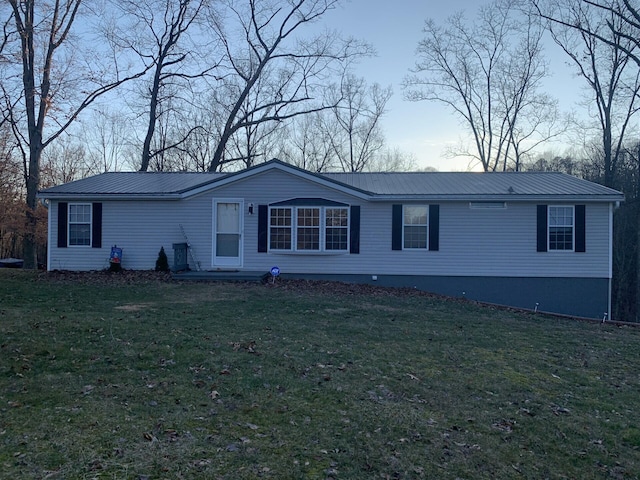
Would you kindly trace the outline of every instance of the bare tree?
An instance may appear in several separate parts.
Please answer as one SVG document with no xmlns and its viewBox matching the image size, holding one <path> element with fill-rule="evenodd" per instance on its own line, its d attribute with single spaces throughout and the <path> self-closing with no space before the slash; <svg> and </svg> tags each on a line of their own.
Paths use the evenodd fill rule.
<svg viewBox="0 0 640 480">
<path fill-rule="evenodd" d="M 327 121 L 323 118 L 332 115 L 332 112 L 323 111 L 297 117 L 291 120 L 282 136 L 279 158 L 298 167 L 315 172 L 325 172 L 337 167 L 336 163 L 335 152 L 331 146 L 331 142 L 325 135 Z"/>
<path fill-rule="evenodd" d="M 225 119 L 220 130 L 219 142 L 209 166 L 210 171 L 219 170 L 222 164 L 234 159 L 225 159 L 225 153 L 229 140 L 238 130 L 254 124 L 270 122 L 280 122 L 300 115 L 332 107 L 322 102 L 322 88 L 335 70 L 332 66 L 347 62 L 370 52 L 369 47 L 353 40 L 342 41 L 335 33 L 324 33 L 308 40 L 301 39 L 298 33 L 335 7 L 339 0 L 285 0 L 277 2 L 270 2 L 259 0 L 226 0 L 228 16 L 221 18 L 217 16 L 211 19 L 212 26 L 224 48 L 225 56 L 217 72 L 223 82 L 224 90 L 234 94 L 219 99 L 226 112 Z M 270 88 L 262 88 L 266 95 L 251 108 L 243 110 L 247 99 L 260 79 L 269 78 Z M 240 34 L 234 36 L 234 30 Z"/>
<path fill-rule="evenodd" d="M 376 154 L 384 145 L 384 138 L 381 131 L 380 122 L 386 111 L 386 106 L 393 93 L 391 87 L 382 88 L 378 83 L 369 87 L 363 77 L 359 78 L 351 74 L 345 74 L 342 79 L 341 83 L 332 88 L 332 102 L 337 105 L 332 109 L 333 115 L 324 119 L 331 124 L 325 129 L 326 136 L 329 140 L 343 171 L 354 172 L 365 170 L 373 160 Z"/>
<path fill-rule="evenodd" d="M 595 105 L 603 159 L 603 184 L 615 188 L 617 167 L 633 117 L 638 110 L 638 95 L 640 91 L 640 71 L 633 60 L 639 49 L 633 36 L 634 32 L 615 10 L 621 5 L 616 1 L 610 1 L 605 5 L 597 7 L 581 0 L 548 3 L 545 13 L 538 7 L 541 16 L 548 19 L 553 18 L 558 21 L 548 21 L 548 27 L 554 40 L 562 49 L 576 69 L 579 76 L 585 81 L 590 93 L 588 95 L 589 104 Z"/>
<path fill-rule="evenodd" d="M 239 111 L 239 116 L 249 120 L 232 135 L 227 142 L 226 157 L 227 163 L 238 162 L 242 164 L 243 168 L 247 168 L 260 161 L 268 160 L 269 146 L 273 143 L 278 141 L 278 131 L 284 128 L 283 122 L 264 122 L 256 121 L 259 117 L 258 111 L 263 102 L 271 94 L 272 80 L 271 75 L 263 74 L 246 97 Z"/>
<path fill-rule="evenodd" d="M 636 6 L 632 0 L 623 0 L 615 1 L 605 0 L 601 1 L 591 0 L 581 0 L 583 4 L 610 13 L 617 21 L 608 22 L 608 26 L 614 35 L 619 35 L 635 47 L 633 50 L 628 49 L 623 43 L 618 40 L 612 40 L 610 35 L 601 36 L 599 32 L 590 31 L 588 27 L 578 23 L 567 23 L 561 19 L 543 12 L 544 9 L 540 8 L 541 1 L 537 0 L 531 0 L 541 15 L 554 23 L 563 25 L 593 36 L 599 40 L 621 50 L 631 58 L 636 64 L 640 65 L 640 56 L 637 49 L 640 45 L 640 38 L 638 35 L 640 28 L 640 9 Z M 619 25 L 623 25 L 621 30 Z"/>
<path fill-rule="evenodd" d="M 128 121 L 120 111 L 102 108 L 93 110 L 88 122 L 83 122 L 83 128 L 79 134 L 80 140 L 87 147 L 86 166 L 88 174 L 95 174 L 113 171 L 119 171 L 128 164 L 127 160 L 133 155 L 133 141 L 131 137 L 131 127 Z M 135 167 L 137 168 L 139 163 L 139 156 L 136 155 Z"/>
<path fill-rule="evenodd" d="M 533 17 L 522 13 L 516 0 L 499 0 L 481 8 L 476 23 L 467 22 L 462 12 L 449 18 L 443 28 L 431 20 L 426 21 L 424 29 L 425 37 L 419 44 L 417 51 L 419 58 L 413 71 L 404 81 L 406 98 L 413 101 L 435 101 L 443 103 L 456 113 L 472 134 L 474 149 L 462 153 L 476 159 L 486 172 L 518 168 L 521 155 L 528 143 L 539 143 L 548 137 L 541 124 L 557 118 L 555 114 L 527 123 L 526 119 L 544 104 L 553 112 L 555 106 L 550 99 L 538 94 L 541 81 L 548 72 L 542 56 L 542 41 L 543 29 L 535 23 Z"/>
<path fill-rule="evenodd" d="M 20 143 L 24 162 L 24 175 L 26 187 L 26 230 L 24 246 L 25 268 L 35 268 L 37 264 L 36 251 L 36 196 L 40 181 L 40 167 L 42 151 L 71 126 L 81 112 L 103 95 L 111 91 L 126 81 L 142 75 L 144 71 L 128 75 L 122 73 L 130 70 L 117 62 L 108 68 L 95 61 L 104 57 L 104 50 L 99 53 L 87 51 L 90 40 L 86 38 L 84 50 L 79 44 L 79 37 L 74 34 L 73 28 L 80 17 L 91 12 L 82 10 L 83 2 L 79 0 L 72 0 L 41 3 L 34 0 L 8 0 L 14 29 L 4 49 L 12 49 L 13 58 L 18 58 L 19 64 L 11 64 L 21 71 L 20 75 L 8 67 L 3 70 L 2 86 L 5 97 L 4 104 L 9 107 L 8 114 L 14 134 Z M 98 48 L 105 49 L 109 44 L 101 43 Z M 108 58 L 118 59 L 115 55 Z"/>
<path fill-rule="evenodd" d="M 114 42 L 124 48 L 133 49 L 151 70 L 152 74 L 150 81 L 145 83 L 148 114 L 143 141 L 141 160 L 139 171 L 147 171 L 153 157 L 178 146 L 186 138 L 174 138 L 172 143 L 158 142 L 153 146 L 156 129 L 160 115 L 169 116 L 172 110 L 161 104 L 171 99 L 173 104 L 178 103 L 176 99 L 183 93 L 190 91 L 190 83 L 211 71 L 215 66 L 200 66 L 202 59 L 211 48 L 207 41 L 209 37 L 204 31 L 198 30 L 200 18 L 208 5 L 208 0 L 116 0 L 116 4 L 124 14 L 124 19 L 119 22 L 120 28 L 110 32 Z"/>
<path fill-rule="evenodd" d="M 179 158 L 178 169 L 184 171 L 194 171 L 207 172 L 217 145 L 218 136 L 216 127 L 223 121 L 216 111 L 209 108 L 193 108 L 185 113 L 185 121 L 177 127 L 183 129 L 184 133 L 178 135 L 186 140 L 176 148 L 181 154 Z M 208 105 L 212 105 L 211 95 L 202 97 L 206 100 L 202 103 Z M 192 125 L 198 125 L 200 128 L 193 130 L 190 135 L 186 135 L 187 131 L 192 131 Z"/>
<path fill-rule="evenodd" d="M 417 168 L 417 160 L 413 154 L 404 152 L 398 148 L 385 147 L 379 152 L 374 161 L 367 166 L 367 170 L 386 172 L 400 172 L 415 171 Z M 424 171 L 435 171 L 434 167 L 426 167 Z"/>
<path fill-rule="evenodd" d="M 88 176 L 87 162 L 86 159 L 87 152 L 83 144 L 72 139 L 68 136 L 60 137 L 59 141 L 53 144 L 43 152 L 41 160 L 41 187 L 47 187 L 69 182 Z"/>
</svg>

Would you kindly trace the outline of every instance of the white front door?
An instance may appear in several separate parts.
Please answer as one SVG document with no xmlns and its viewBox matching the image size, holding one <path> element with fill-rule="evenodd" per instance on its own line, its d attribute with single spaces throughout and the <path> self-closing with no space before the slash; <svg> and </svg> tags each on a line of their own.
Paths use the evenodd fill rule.
<svg viewBox="0 0 640 480">
<path fill-rule="evenodd" d="M 242 250 L 243 201 L 232 199 L 220 199 L 214 200 L 213 211 L 213 222 L 214 228 L 213 237 L 213 266 L 242 267 Z"/>
</svg>

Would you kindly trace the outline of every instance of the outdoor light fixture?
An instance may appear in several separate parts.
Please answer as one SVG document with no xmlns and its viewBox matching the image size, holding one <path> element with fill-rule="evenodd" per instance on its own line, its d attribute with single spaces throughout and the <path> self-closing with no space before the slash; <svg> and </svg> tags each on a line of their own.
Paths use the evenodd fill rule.
<svg viewBox="0 0 640 480">
<path fill-rule="evenodd" d="M 253 203 L 249 203 L 248 208 L 248 212 L 251 216 L 254 212 L 254 205 Z"/>
</svg>

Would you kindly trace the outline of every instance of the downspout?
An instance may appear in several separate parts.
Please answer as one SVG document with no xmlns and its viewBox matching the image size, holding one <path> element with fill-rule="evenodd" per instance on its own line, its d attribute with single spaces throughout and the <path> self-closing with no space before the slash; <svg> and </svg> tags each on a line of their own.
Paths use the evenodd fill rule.
<svg viewBox="0 0 640 480">
<path fill-rule="evenodd" d="M 608 258 L 609 256 L 608 275 L 608 312 L 605 313 L 605 319 L 607 316 L 609 320 L 613 320 L 612 315 L 612 288 L 613 266 L 613 215 L 614 209 L 619 208 L 621 202 L 617 201 L 614 203 L 609 203 L 609 236 L 608 234 L 609 241 Z"/>
</svg>

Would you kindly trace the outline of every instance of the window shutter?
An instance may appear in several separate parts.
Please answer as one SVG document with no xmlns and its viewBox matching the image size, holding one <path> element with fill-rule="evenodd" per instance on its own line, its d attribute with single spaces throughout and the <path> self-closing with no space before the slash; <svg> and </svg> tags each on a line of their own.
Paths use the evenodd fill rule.
<svg viewBox="0 0 640 480">
<path fill-rule="evenodd" d="M 429 236 L 428 251 L 439 251 L 439 205 L 435 205 L 429 205 L 429 216 L 428 220 Z"/>
<path fill-rule="evenodd" d="M 575 252 L 586 252 L 586 218 L 585 205 L 575 205 Z"/>
<path fill-rule="evenodd" d="M 350 254 L 359 254 L 360 252 L 359 248 L 360 232 L 360 206 L 351 206 L 350 211 Z"/>
<path fill-rule="evenodd" d="M 258 205 L 258 252 L 268 252 L 268 205 Z"/>
<path fill-rule="evenodd" d="M 92 248 L 102 248 L 102 203 L 92 203 Z"/>
<path fill-rule="evenodd" d="M 547 252 L 547 246 L 548 216 L 548 209 L 547 205 L 537 205 L 537 252 Z"/>
<path fill-rule="evenodd" d="M 66 248 L 67 246 L 68 210 L 68 206 L 67 202 L 58 202 L 58 221 L 57 240 L 57 244 L 58 248 Z"/>
<path fill-rule="evenodd" d="M 392 207 L 392 250 L 402 250 L 402 244 L 403 210 L 402 205 L 398 204 L 394 204 Z"/>
</svg>

